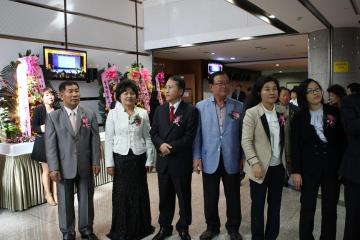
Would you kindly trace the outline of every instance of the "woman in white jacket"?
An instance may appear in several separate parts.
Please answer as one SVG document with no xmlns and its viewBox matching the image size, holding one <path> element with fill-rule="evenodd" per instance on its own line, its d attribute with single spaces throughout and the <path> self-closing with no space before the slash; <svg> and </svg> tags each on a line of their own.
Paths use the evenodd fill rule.
<svg viewBox="0 0 360 240">
<path fill-rule="evenodd" d="M 153 147 L 149 133 L 150 129 L 149 117 L 146 110 L 135 106 L 139 94 L 137 86 L 133 81 L 123 79 L 117 88 L 116 93 L 116 98 L 119 102 L 114 109 L 110 110 L 106 122 L 105 159 L 108 174 L 114 177 L 113 182 L 113 194 L 112 199 L 113 203 L 112 222 L 111 230 L 107 237 L 111 239 L 141 239 L 153 233 L 154 228 L 151 224 L 151 218 L 149 197 L 146 170 L 151 171 L 154 164 L 152 151 Z"/>
</svg>

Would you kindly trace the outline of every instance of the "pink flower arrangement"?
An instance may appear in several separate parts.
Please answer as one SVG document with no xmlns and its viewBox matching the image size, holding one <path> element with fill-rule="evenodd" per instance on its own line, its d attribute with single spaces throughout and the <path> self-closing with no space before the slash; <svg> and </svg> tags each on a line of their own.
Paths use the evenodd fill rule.
<svg viewBox="0 0 360 240">
<path fill-rule="evenodd" d="M 173 120 L 173 122 L 175 125 L 180 126 L 181 121 L 182 117 L 182 115 L 178 116 Z"/>
<path fill-rule="evenodd" d="M 156 75 L 155 79 L 158 81 L 159 81 L 160 84 L 164 84 L 165 82 L 165 76 L 164 72 L 160 72 Z"/>
<path fill-rule="evenodd" d="M 129 78 L 133 80 L 140 79 L 141 75 L 139 71 L 135 70 L 136 71 L 131 72 L 131 78 Z"/>
<path fill-rule="evenodd" d="M 332 127 L 335 125 L 336 121 L 336 117 L 330 114 L 328 114 L 327 117 L 326 121 L 327 125 L 328 128 L 329 126 Z"/>
<path fill-rule="evenodd" d="M 164 87 L 165 81 L 165 76 L 164 72 L 160 71 L 155 77 L 156 88 L 157 94 L 157 98 L 159 102 L 160 105 L 163 105 L 164 101 L 164 99 L 162 89 Z"/>
<path fill-rule="evenodd" d="M 92 127 L 91 126 L 89 122 L 89 120 L 86 116 L 82 116 L 81 120 L 82 122 L 82 126 L 88 128 L 88 129 Z"/>
<path fill-rule="evenodd" d="M 26 58 L 27 70 L 27 74 L 31 76 L 33 76 L 37 75 L 37 74 L 39 70 L 38 60 L 39 60 L 37 56 L 35 56 L 31 55 L 31 56 L 24 57 Z"/>
<path fill-rule="evenodd" d="M 235 111 L 232 111 L 230 115 L 231 118 L 235 120 L 238 120 L 240 117 L 240 113 Z"/>
<path fill-rule="evenodd" d="M 278 119 L 280 126 L 285 126 L 286 120 L 285 116 L 282 114 L 280 114 L 278 118 Z"/>
<path fill-rule="evenodd" d="M 118 71 L 115 65 L 112 66 L 108 68 L 104 71 L 104 79 L 105 81 L 116 80 L 119 78 Z"/>
</svg>

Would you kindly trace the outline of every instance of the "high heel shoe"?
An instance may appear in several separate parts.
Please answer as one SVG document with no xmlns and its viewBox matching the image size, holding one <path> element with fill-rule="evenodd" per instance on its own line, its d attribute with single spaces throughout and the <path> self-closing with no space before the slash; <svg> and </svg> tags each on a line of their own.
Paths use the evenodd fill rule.
<svg viewBox="0 0 360 240">
<path fill-rule="evenodd" d="M 49 195 L 45 195 L 45 198 L 48 204 L 52 206 L 56 206 L 57 205 L 52 196 L 50 195 L 52 194 L 47 194 Z"/>
</svg>

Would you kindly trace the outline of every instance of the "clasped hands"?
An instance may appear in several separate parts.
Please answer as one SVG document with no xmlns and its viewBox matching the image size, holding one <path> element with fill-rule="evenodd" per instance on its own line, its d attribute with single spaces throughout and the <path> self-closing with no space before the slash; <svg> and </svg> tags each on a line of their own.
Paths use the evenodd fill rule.
<svg viewBox="0 0 360 240">
<path fill-rule="evenodd" d="M 167 143 L 162 143 L 164 144 L 161 144 L 159 149 L 160 151 L 160 156 L 163 157 L 164 157 L 170 154 L 171 152 L 172 146 Z"/>
<path fill-rule="evenodd" d="M 59 182 L 61 179 L 61 175 L 60 171 L 51 171 L 49 175 L 50 175 L 50 179 L 55 182 Z M 92 167 L 92 171 L 95 177 L 100 173 L 100 166 L 97 166 L 93 165 Z"/>
</svg>

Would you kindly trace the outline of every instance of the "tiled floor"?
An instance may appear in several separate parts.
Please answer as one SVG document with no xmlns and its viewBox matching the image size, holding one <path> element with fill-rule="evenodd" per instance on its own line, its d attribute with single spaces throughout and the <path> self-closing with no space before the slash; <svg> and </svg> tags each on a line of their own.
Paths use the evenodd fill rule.
<svg viewBox="0 0 360 240">
<path fill-rule="evenodd" d="M 36 240 L 61 239 L 62 236 L 58 228 L 57 211 L 57 207 L 52 207 L 45 204 L 32 208 L 22 212 L 12 212 L 2 209 L 0 211 L 0 240 Z M 298 239 L 298 225 L 300 204 L 299 203 L 299 193 L 284 187 L 281 214 L 281 225 L 280 234 L 278 239 L 288 240 Z M 110 183 L 96 188 L 94 200 L 95 202 L 95 218 L 94 231 L 100 239 L 108 239 L 104 236 L 109 230 L 111 222 L 111 196 L 112 184 Z M 201 175 L 193 174 L 192 192 L 193 222 L 190 228 L 190 233 L 194 239 L 198 239 L 200 234 L 206 228 L 203 212 L 203 199 Z M 243 218 L 240 231 L 245 239 L 251 239 L 250 228 L 250 208 L 249 185 L 247 180 L 244 180 L 241 189 L 242 214 Z M 158 191 L 156 174 L 153 173 L 148 176 L 153 222 L 154 226 L 158 229 L 157 219 L 158 215 Z M 219 210 L 222 223 L 221 233 L 217 239 L 228 239 L 224 226 L 226 209 L 223 191 L 221 190 L 219 206 Z M 345 208 L 342 206 L 338 206 L 338 214 L 337 239 L 342 239 L 345 215 Z M 315 220 L 315 239 L 319 239 L 320 221 L 320 202 L 319 200 Z M 169 240 L 179 239 L 175 231 L 174 234 Z M 175 223 L 178 217 L 176 213 L 174 221 Z M 80 234 L 76 233 L 79 240 Z M 151 239 L 151 235 L 145 239 Z"/>
</svg>

